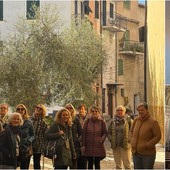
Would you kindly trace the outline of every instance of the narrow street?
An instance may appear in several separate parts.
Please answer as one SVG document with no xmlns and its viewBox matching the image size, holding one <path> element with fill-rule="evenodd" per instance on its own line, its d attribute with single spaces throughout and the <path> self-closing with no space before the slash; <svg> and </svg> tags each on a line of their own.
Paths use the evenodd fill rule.
<svg viewBox="0 0 170 170">
<path fill-rule="evenodd" d="M 109 169 L 111 170 L 115 169 L 115 165 L 114 160 L 112 153 L 112 149 L 111 151 L 110 145 L 107 139 L 106 139 L 105 143 L 107 154 L 107 155 L 105 159 L 101 161 L 101 169 L 105 169 L 109 170 Z M 158 144 L 157 147 L 157 153 L 156 160 L 155 164 L 154 169 L 164 169 L 165 156 L 164 147 L 161 146 L 163 145 Z M 44 158 L 44 168 L 45 170 L 50 169 L 48 170 L 53 169 L 52 165 L 52 161 L 49 159 L 48 158 Z M 31 158 L 30 169 L 33 169 L 33 161 Z M 41 167 L 43 168 L 43 156 L 41 160 L 41 165 L 42 165 Z M 133 166 L 133 163 L 132 164 Z"/>
</svg>

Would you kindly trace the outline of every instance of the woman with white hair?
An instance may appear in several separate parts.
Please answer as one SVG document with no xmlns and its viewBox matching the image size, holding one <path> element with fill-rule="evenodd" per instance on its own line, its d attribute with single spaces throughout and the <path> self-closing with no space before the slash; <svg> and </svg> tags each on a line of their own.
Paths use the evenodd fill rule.
<svg viewBox="0 0 170 170">
<path fill-rule="evenodd" d="M 11 114 L 10 114 L 7 121 L 7 125 L 4 130 L 0 133 L 0 169 L 16 169 L 17 167 L 17 159 L 19 155 L 19 149 L 21 138 L 20 128 L 22 125 L 23 124 L 23 120 L 20 114 L 15 112 Z"/>
<path fill-rule="evenodd" d="M 116 165 L 116 169 L 121 169 L 123 168 L 122 164 L 124 165 L 124 169 L 131 169 L 131 164 L 130 162 L 132 157 L 131 156 L 131 149 L 129 141 L 129 134 L 132 122 L 132 120 L 129 115 L 126 114 L 126 109 L 124 106 L 120 105 L 116 108 L 116 113 L 114 117 L 109 126 L 108 131 L 108 138 L 111 144 L 111 148 L 113 149 L 113 153 L 114 159 Z"/>
<path fill-rule="evenodd" d="M 34 169 L 41 169 L 40 162 L 41 156 L 43 152 L 44 142 L 44 134 L 47 129 L 47 124 L 44 119 L 46 115 L 47 109 L 46 111 L 46 107 L 42 104 L 38 104 L 35 108 L 35 113 L 34 111 L 32 120 L 34 129 L 35 137 L 35 141 L 33 143 L 33 163 Z"/>
</svg>

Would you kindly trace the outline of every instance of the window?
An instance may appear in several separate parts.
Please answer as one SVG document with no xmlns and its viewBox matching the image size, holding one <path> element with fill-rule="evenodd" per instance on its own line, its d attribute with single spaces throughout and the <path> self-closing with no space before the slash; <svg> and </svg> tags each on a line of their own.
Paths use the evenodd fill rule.
<svg viewBox="0 0 170 170">
<path fill-rule="evenodd" d="M 125 34 L 124 32 L 124 50 L 129 50 L 130 44 L 130 40 L 129 42 L 130 38 L 130 34 L 129 30 L 126 30 Z"/>
<path fill-rule="evenodd" d="M 89 15 L 89 12 L 92 12 L 91 8 L 89 6 L 89 1 L 87 0 L 83 1 L 85 2 L 81 2 L 81 14 L 85 15 L 83 14 Z"/>
<path fill-rule="evenodd" d="M 124 97 L 124 88 L 121 88 L 121 96 Z"/>
<path fill-rule="evenodd" d="M 0 0 L 0 21 L 3 21 L 3 0 Z"/>
<path fill-rule="evenodd" d="M 130 9 L 131 1 L 129 0 L 124 0 L 123 3 L 123 7 L 127 9 Z"/>
<path fill-rule="evenodd" d="M 102 3 L 103 9 L 102 8 L 103 12 L 103 21 L 102 19 L 103 23 L 102 22 L 103 26 L 106 26 L 106 0 L 103 0 L 103 5 Z"/>
<path fill-rule="evenodd" d="M 99 19 L 99 1 L 95 0 L 95 18 Z"/>
<path fill-rule="evenodd" d="M 34 19 L 36 19 L 36 15 L 35 17 L 37 9 L 38 8 L 40 7 L 40 1 L 38 0 L 27 0 L 27 11 L 26 15 L 27 19 L 31 19 L 29 20 Z"/>
<path fill-rule="evenodd" d="M 110 3 L 110 18 L 114 18 L 114 7 L 113 3 Z"/>
<path fill-rule="evenodd" d="M 118 59 L 118 75 L 123 75 L 123 59 Z"/>
<path fill-rule="evenodd" d="M 78 2 L 79 1 L 75 0 L 75 15 L 79 14 L 78 13 Z"/>
</svg>

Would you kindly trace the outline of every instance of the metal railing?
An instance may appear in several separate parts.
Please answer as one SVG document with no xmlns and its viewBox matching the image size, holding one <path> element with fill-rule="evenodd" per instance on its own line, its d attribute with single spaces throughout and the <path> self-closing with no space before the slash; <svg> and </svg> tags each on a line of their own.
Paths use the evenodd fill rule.
<svg viewBox="0 0 170 170">
<path fill-rule="evenodd" d="M 145 43 L 136 41 L 128 40 L 123 40 L 122 42 L 122 39 L 119 43 L 119 51 L 128 51 L 139 52 L 144 53 L 144 44 Z"/>
<path fill-rule="evenodd" d="M 121 29 L 122 28 L 126 30 L 127 28 L 127 18 L 122 15 L 119 14 L 115 12 L 113 14 L 113 18 L 109 18 L 108 21 L 109 25 L 115 26 Z"/>
</svg>

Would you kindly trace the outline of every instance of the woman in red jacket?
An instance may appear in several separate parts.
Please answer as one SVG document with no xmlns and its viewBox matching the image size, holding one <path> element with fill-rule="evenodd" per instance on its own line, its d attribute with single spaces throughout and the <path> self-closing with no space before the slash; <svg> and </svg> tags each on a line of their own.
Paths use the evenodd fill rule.
<svg viewBox="0 0 170 170">
<path fill-rule="evenodd" d="M 83 155 L 87 157 L 88 165 L 88 169 L 93 169 L 93 164 L 95 165 L 95 169 L 100 169 L 100 162 L 106 155 L 106 151 L 104 146 L 104 142 L 107 134 L 106 125 L 105 121 L 101 118 L 100 113 L 100 109 L 96 106 L 94 106 L 90 109 L 91 117 L 87 118 L 88 119 L 84 122 L 83 131 L 83 145 L 82 149 Z"/>
</svg>

